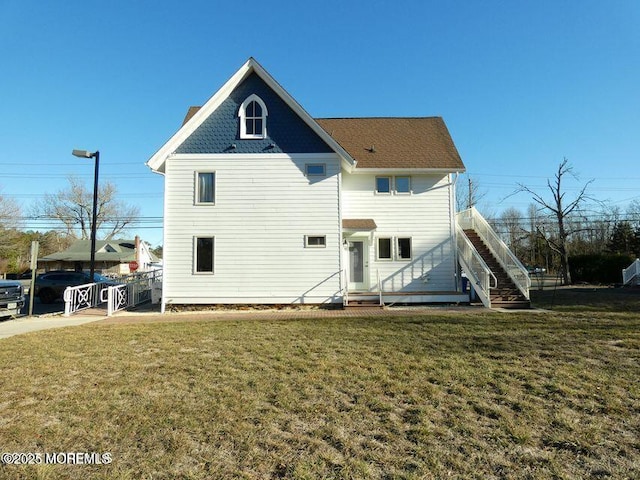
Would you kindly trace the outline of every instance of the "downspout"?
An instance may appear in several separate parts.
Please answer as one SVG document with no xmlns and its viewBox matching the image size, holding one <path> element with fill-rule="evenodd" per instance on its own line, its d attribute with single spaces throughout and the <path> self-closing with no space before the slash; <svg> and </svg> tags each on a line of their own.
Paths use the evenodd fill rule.
<svg viewBox="0 0 640 480">
<path fill-rule="evenodd" d="M 167 223 L 166 215 L 167 209 L 167 190 L 166 186 L 167 180 L 166 172 L 167 168 L 167 164 L 169 157 L 165 158 L 165 168 L 164 173 L 156 171 L 159 174 L 163 176 L 163 224 L 163 238 L 162 243 L 163 251 L 162 274 L 162 285 L 160 307 L 160 313 L 165 314 L 165 281 L 167 270 L 166 272 L 167 263 L 163 260 L 166 259 L 167 231 L 166 227 Z"/>
<path fill-rule="evenodd" d="M 453 247 L 454 269 L 455 275 L 454 279 L 455 283 L 455 292 L 462 292 L 461 281 L 461 274 L 459 260 L 459 256 L 457 240 L 457 231 L 456 224 L 457 220 L 456 211 L 456 193 L 457 183 L 459 176 L 459 172 L 455 172 L 450 175 L 451 194 L 450 195 L 450 224 L 451 238 L 453 242 Z"/>
<path fill-rule="evenodd" d="M 344 283 L 344 274 L 343 270 L 344 266 L 343 251 L 343 239 L 342 216 L 342 172 L 343 172 L 341 159 L 338 157 L 338 168 L 339 168 L 337 185 L 338 205 L 338 246 L 337 251 L 338 255 L 339 277 L 339 286 L 342 297 L 343 306 L 345 301 L 344 296 L 344 292 L 347 287 Z"/>
</svg>

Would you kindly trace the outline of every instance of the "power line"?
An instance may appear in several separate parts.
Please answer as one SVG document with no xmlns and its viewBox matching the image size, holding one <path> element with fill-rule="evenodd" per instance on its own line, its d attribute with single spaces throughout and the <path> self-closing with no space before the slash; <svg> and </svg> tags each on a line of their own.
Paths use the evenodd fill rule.
<svg viewBox="0 0 640 480">
<path fill-rule="evenodd" d="M 77 168 L 79 164 L 70 162 L 68 163 L 29 163 L 28 166 L 59 166 Z M 126 165 L 131 166 L 140 165 L 144 165 L 144 163 L 130 162 L 108 162 L 107 164 L 108 166 L 113 165 Z M 0 165 L 15 166 L 16 162 L 0 162 Z"/>
<path fill-rule="evenodd" d="M 507 174 L 483 173 L 465 172 L 464 175 L 480 177 L 487 177 L 510 178 L 530 178 L 550 180 L 554 177 L 547 175 L 546 176 L 536 175 L 521 175 Z M 629 176 L 621 177 L 603 177 L 599 176 L 594 178 L 597 180 L 613 180 L 617 181 L 622 180 L 640 180 L 640 177 L 633 177 Z"/>
<path fill-rule="evenodd" d="M 142 198 L 156 197 L 160 198 L 163 196 L 163 192 L 137 192 L 133 193 L 118 193 L 117 196 L 120 197 L 144 197 Z M 8 193 L 2 193 L 2 197 L 23 198 L 36 198 L 43 197 L 47 195 L 52 195 L 49 193 L 14 193 L 16 194 Z"/>
<path fill-rule="evenodd" d="M 27 174 L 19 173 L 3 173 L 3 178 L 63 178 L 65 179 L 71 176 L 78 178 L 92 178 L 94 174 L 79 174 L 75 173 L 71 174 L 63 173 L 31 173 Z M 114 174 L 104 173 L 100 176 L 102 179 L 107 178 L 152 178 L 152 174 L 136 173 L 138 174 L 124 173 L 116 173 Z"/>
</svg>

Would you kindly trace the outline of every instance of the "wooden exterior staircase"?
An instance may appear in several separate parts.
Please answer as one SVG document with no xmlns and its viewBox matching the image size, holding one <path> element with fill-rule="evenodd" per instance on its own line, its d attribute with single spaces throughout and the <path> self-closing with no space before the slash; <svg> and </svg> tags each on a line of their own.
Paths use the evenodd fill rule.
<svg viewBox="0 0 640 480">
<path fill-rule="evenodd" d="M 495 277 L 497 285 L 490 288 L 489 293 L 492 308 L 519 309 L 527 309 L 531 307 L 530 300 L 525 297 L 518 288 L 481 238 L 473 229 L 464 229 L 464 232 Z"/>
</svg>

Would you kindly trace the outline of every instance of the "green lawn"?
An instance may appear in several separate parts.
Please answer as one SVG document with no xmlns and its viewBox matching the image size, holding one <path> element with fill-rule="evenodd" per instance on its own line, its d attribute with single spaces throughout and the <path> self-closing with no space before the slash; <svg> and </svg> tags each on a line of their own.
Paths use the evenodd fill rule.
<svg viewBox="0 0 640 480">
<path fill-rule="evenodd" d="M 0 341 L 0 361 L 4 367 L 0 401 L 0 446 L 8 452 L 110 452 L 113 460 L 109 465 L 72 465 L 0 466 L 1 478 L 122 478 L 126 479 L 293 478 L 374 478 L 619 479 L 640 477 L 640 313 L 469 313 L 436 311 L 432 314 L 399 318 L 274 321 L 207 321 L 166 323 L 117 325 L 91 325 L 19 336 Z"/>
</svg>

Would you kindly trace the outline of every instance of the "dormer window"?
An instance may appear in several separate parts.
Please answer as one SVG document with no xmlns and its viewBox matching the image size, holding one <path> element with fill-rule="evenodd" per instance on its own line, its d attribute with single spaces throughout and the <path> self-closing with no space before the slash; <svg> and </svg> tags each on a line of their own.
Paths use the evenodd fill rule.
<svg viewBox="0 0 640 480">
<path fill-rule="evenodd" d="M 239 109 L 240 125 L 240 139 L 264 139 L 267 135 L 266 123 L 268 112 L 265 104 L 257 95 L 253 94 L 248 97 L 242 104 Z"/>
</svg>

